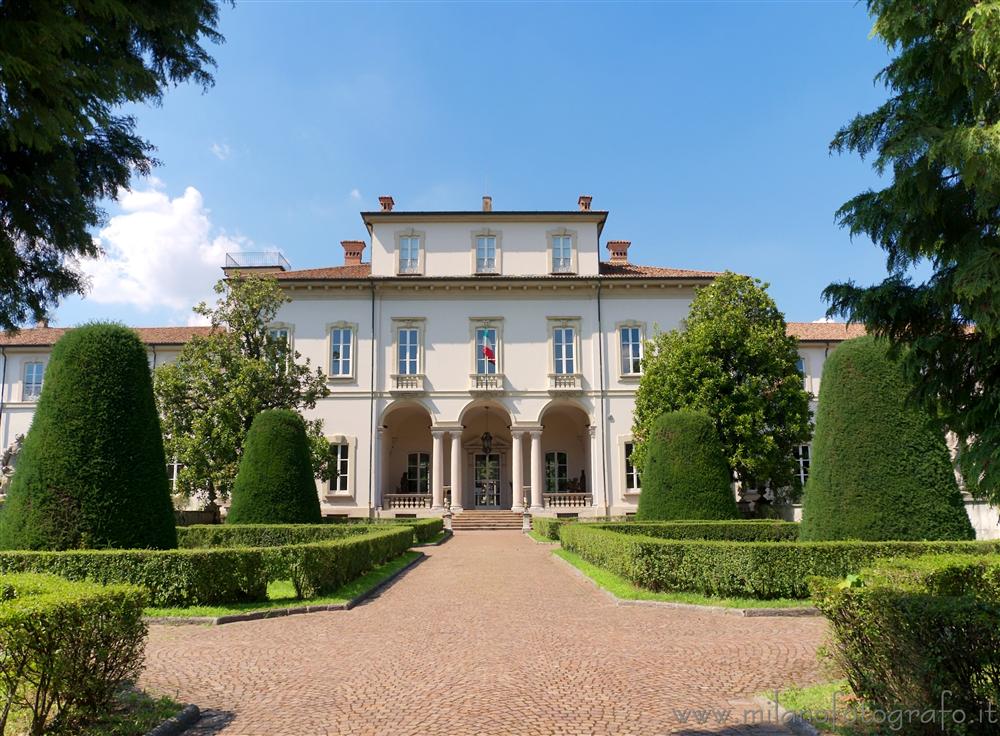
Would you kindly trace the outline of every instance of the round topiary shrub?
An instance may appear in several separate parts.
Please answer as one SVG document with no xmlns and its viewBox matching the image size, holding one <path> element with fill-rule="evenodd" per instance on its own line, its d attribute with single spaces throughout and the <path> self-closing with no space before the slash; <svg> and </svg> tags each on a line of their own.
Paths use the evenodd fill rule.
<svg viewBox="0 0 1000 736">
<path fill-rule="evenodd" d="M 712 420 L 705 414 L 690 410 L 680 410 L 663 414 L 652 424 L 647 441 L 645 463 L 641 473 L 641 491 L 636 518 L 640 520 L 703 519 L 734 519 L 739 517 L 731 482 L 731 474 Z"/>
<path fill-rule="evenodd" d="M 898 362 L 889 357 L 887 344 L 869 336 L 844 342 L 831 353 L 824 366 L 812 450 L 810 473 L 804 492 L 801 538 L 805 540 L 951 540 L 974 539 L 974 533 L 963 504 L 943 432 L 924 410 L 909 401 L 910 387 Z"/>
<path fill-rule="evenodd" d="M 233 489 L 231 506 L 226 523 L 242 524 L 265 523 L 321 523 L 321 512 L 311 462 L 310 446 L 304 421 L 298 413 L 283 409 L 261 411 L 254 419 L 247 436 L 243 454 Z"/>
<path fill-rule="evenodd" d="M 53 347 L 33 422 L 25 438 L 0 523 L 0 547 L 9 549 L 130 548 L 176 548 L 176 533 L 160 425 L 153 394 L 146 349 L 134 331 L 118 324 L 94 323 L 68 331 Z"/>
</svg>

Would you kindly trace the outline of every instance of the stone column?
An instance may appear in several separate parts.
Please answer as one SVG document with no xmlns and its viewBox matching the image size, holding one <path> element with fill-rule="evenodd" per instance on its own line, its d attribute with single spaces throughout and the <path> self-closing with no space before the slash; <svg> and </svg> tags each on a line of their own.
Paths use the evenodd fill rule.
<svg viewBox="0 0 1000 736">
<path fill-rule="evenodd" d="M 530 463 L 531 467 L 531 513 L 539 513 L 544 509 L 543 493 L 544 489 L 543 482 L 543 460 L 541 446 L 541 439 L 542 431 L 530 431 L 531 445 Z"/>
<path fill-rule="evenodd" d="M 430 474 L 432 497 L 432 509 L 443 509 L 443 483 L 444 473 L 443 466 L 444 462 L 443 441 L 445 432 L 442 430 L 432 430 L 432 456 Z"/>
<path fill-rule="evenodd" d="M 587 460 L 586 464 L 587 472 L 587 486 L 586 491 L 590 493 L 591 499 L 590 505 L 596 509 L 604 503 L 602 476 L 600 472 L 599 462 L 601 455 L 600 450 L 596 445 L 596 426 L 587 426 Z"/>
<path fill-rule="evenodd" d="M 512 510 L 521 513 L 524 509 L 523 489 L 524 485 L 523 472 L 523 432 L 519 431 L 512 431 L 512 484 L 513 488 L 512 499 Z"/>
<path fill-rule="evenodd" d="M 451 510 L 456 511 L 461 511 L 462 490 L 463 484 L 462 478 L 463 456 L 461 429 L 451 431 Z"/>
<path fill-rule="evenodd" d="M 387 484 L 391 481 L 390 470 L 392 437 L 388 429 L 380 426 L 377 431 L 377 438 L 378 444 L 375 455 L 379 463 L 375 479 L 375 497 L 372 505 L 377 508 L 384 508 L 384 494 L 392 489 Z"/>
</svg>

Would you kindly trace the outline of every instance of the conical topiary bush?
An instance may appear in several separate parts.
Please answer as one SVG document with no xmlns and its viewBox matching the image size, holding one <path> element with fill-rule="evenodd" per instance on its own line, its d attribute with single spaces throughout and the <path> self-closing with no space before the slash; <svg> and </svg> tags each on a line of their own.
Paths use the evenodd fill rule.
<svg viewBox="0 0 1000 736">
<path fill-rule="evenodd" d="M 731 474 L 712 420 L 705 414 L 690 410 L 680 410 L 663 414 L 652 424 L 647 441 L 645 463 L 641 473 L 641 491 L 636 518 L 643 521 L 677 519 L 734 519 L 739 517 L 731 482 Z"/>
<path fill-rule="evenodd" d="M 844 342 L 832 352 L 824 365 L 812 448 L 810 474 L 804 491 L 802 540 L 907 540 L 972 539 L 975 535 L 963 504 L 943 432 L 922 409 L 909 401 L 909 385 L 898 362 L 889 357 L 887 344 L 869 336 Z"/>
<path fill-rule="evenodd" d="M 155 404 L 146 349 L 134 331 L 117 324 L 94 323 L 68 331 L 53 348 L 32 425 L 26 437 L 0 520 L 0 547 L 11 549 L 63 549 L 84 547 L 165 548 L 176 547 L 176 534 L 160 425 Z"/>
<path fill-rule="evenodd" d="M 311 462 L 310 447 L 303 418 L 293 410 L 271 409 L 259 413 L 254 419 L 248 434 L 233 491 L 227 523 L 241 524 L 262 523 L 319 523 L 322 518 Z"/>
</svg>

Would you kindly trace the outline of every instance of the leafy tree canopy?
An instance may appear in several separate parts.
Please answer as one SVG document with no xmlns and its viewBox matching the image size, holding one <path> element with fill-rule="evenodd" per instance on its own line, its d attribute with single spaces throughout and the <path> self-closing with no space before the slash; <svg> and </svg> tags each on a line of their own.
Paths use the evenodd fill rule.
<svg viewBox="0 0 1000 736">
<path fill-rule="evenodd" d="M 41 318 L 62 296 L 85 289 L 80 273 L 72 266 L 76 258 L 99 255 L 90 230 L 104 220 L 99 200 L 115 197 L 135 173 L 147 174 L 153 164 L 151 144 L 137 135 L 134 117 L 119 112 L 124 104 L 159 101 L 167 84 L 192 81 L 207 88 L 213 81 L 208 70 L 215 64 L 200 43 L 223 41 L 216 29 L 218 8 L 216 0 L 174 0 L 170 2 L 131 2 L 127 0 L 8 0 L 0 3 L 0 329 L 12 329 L 30 317 Z"/>
<path fill-rule="evenodd" d="M 1000 1 L 940 0 L 918 3 L 901 0 L 868 0 L 868 11 L 876 18 L 873 33 L 898 55 L 876 77 L 889 89 L 889 99 L 875 111 L 855 117 L 832 141 L 830 150 L 870 156 L 877 173 L 890 176 L 890 183 L 879 191 L 867 190 L 843 204 L 836 217 L 853 235 L 865 235 L 886 252 L 889 275 L 881 284 L 865 287 L 849 282 L 830 285 L 825 292 L 831 312 L 865 324 L 870 332 L 889 338 L 915 386 L 914 394 L 963 444 L 960 460 L 968 484 L 1000 502 L 1000 188 Z M 912 279 L 912 266 L 929 263 L 933 273 L 924 281 Z"/>
<path fill-rule="evenodd" d="M 729 465 L 740 480 L 770 480 L 776 489 L 792 485 L 794 473 L 793 447 L 808 441 L 811 431 L 809 400 L 797 362 L 796 340 L 786 334 L 786 322 L 761 281 L 727 271 L 708 286 L 698 290 L 683 329 L 657 333 L 645 346 L 643 373 L 636 396 L 633 433 L 636 439 L 635 460 L 642 467 L 651 422 L 665 412 L 688 408 L 703 412 L 713 419 Z"/>
<path fill-rule="evenodd" d="M 154 376 L 154 386 L 162 420 L 167 453 L 182 465 L 178 480 L 181 493 L 202 494 L 209 500 L 228 497 L 237 474 L 247 433 L 259 412 L 274 408 L 305 410 L 314 408 L 318 399 L 329 395 L 321 368 L 311 369 L 309 359 L 302 361 L 299 353 L 289 350 L 286 341 L 272 337 L 269 330 L 282 304 L 289 301 L 274 278 L 247 277 L 218 282 L 214 290 L 221 296 L 212 308 L 203 302 L 193 311 L 209 320 L 214 330 L 209 336 L 197 336 L 185 345 L 176 362 L 159 367 Z M 318 477 L 329 479 L 330 447 L 322 435 L 322 420 L 306 422 L 313 453 L 314 469 Z"/>
</svg>

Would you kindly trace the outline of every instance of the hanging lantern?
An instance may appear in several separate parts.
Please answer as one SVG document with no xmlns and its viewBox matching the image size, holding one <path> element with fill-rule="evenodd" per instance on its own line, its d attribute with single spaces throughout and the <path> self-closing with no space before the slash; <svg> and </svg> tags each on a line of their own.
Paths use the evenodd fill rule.
<svg viewBox="0 0 1000 736">
<path fill-rule="evenodd" d="M 491 453 L 492 447 L 493 437 L 489 431 L 489 422 L 488 407 L 485 407 L 486 415 L 486 431 L 481 436 L 481 445 L 484 454 L 488 455 Z"/>
</svg>

